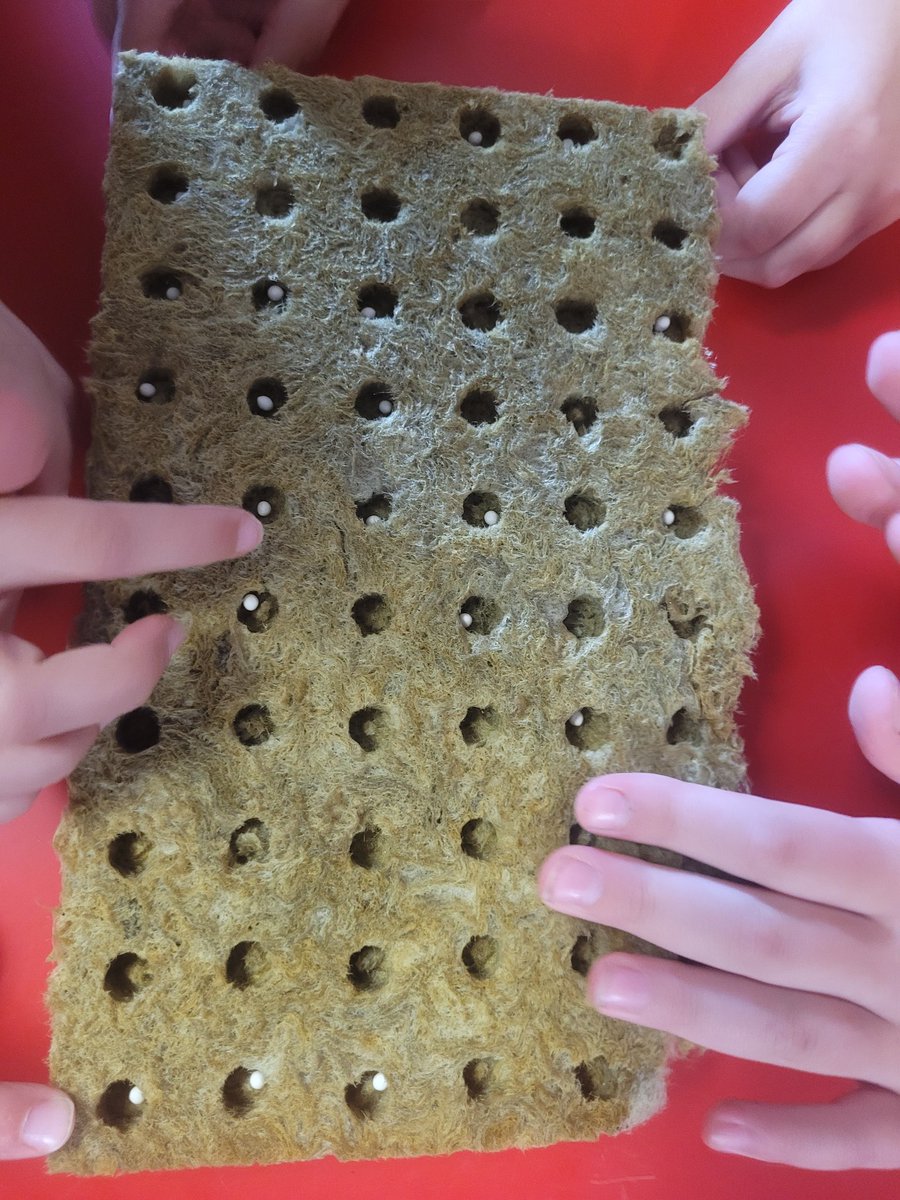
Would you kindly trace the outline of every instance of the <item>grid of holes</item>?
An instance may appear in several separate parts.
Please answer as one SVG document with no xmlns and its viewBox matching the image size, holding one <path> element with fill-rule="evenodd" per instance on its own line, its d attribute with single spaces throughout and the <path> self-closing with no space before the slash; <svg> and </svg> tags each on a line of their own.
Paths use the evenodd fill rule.
<svg viewBox="0 0 900 1200">
<path fill-rule="evenodd" d="M 151 965 L 132 950 L 117 955 L 107 966 L 102 986 L 115 1004 L 131 1003 L 154 980 Z M 97 1102 L 96 1113 L 101 1122 L 124 1131 L 134 1126 L 144 1111 L 145 1097 L 139 1086 L 129 1079 L 111 1082 Z M 251 816 L 231 832 L 224 856 L 228 869 L 239 870 L 267 859 L 270 849 L 270 832 L 262 820 Z M 385 948 L 366 944 L 349 955 L 346 978 L 356 993 L 376 992 L 390 983 L 390 965 Z M 124 879 L 139 877 L 152 861 L 154 846 L 146 834 L 131 829 L 112 838 L 107 847 L 108 864 Z M 231 948 L 225 957 L 223 972 L 226 983 L 240 992 L 259 984 L 265 969 L 265 952 L 257 941 L 243 940 Z M 240 1066 L 231 1071 L 223 1082 L 220 1093 L 223 1107 L 234 1116 L 246 1116 L 261 1098 L 266 1081 L 259 1069 Z M 501 963 L 498 940 L 485 934 L 471 936 L 459 952 L 459 965 L 474 982 L 491 980 Z M 498 855 L 499 829 L 488 819 L 475 817 L 462 824 L 458 834 L 458 849 L 468 858 L 482 863 Z M 616 1079 L 605 1059 L 597 1058 L 571 1067 L 573 1084 L 587 1100 L 611 1099 L 616 1093 Z M 347 852 L 352 863 L 361 870 L 376 871 L 388 866 L 384 834 L 378 825 L 366 825 L 352 836 Z M 375 1117 L 387 1084 L 380 1072 L 370 1071 L 344 1087 L 344 1100 L 358 1117 Z M 497 1063 L 496 1058 L 473 1058 L 461 1069 L 460 1083 L 469 1101 L 485 1101 L 492 1093 Z M 580 935 L 571 951 L 571 966 L 577 973 L 585 975 L 593 958 L 589 935 Z M 570 831 L 570 841 L 591 845 L 594 839 L 575 824 Z"/>
<path fill-rule="evenodd" d="M 152 969 L 136 952 L 124 952 L 107 965 L 103 987 L 115 1002 L 130 1002 L 152 979 Z M 106 1089 L 96 1107 L 100 1119 L 123 1130 L 139 1117 L 144 1096 L 130 1080 L 117 1080 Z M 349 956 L 347 979 L 358 992 L 376 991 L 389 980 L 385 950 L 368 944 Z M 115 739 L 124 750 L 137 753 L 159 742 L 159 721 L 152 709 L 143 706 L 119 719 Z M 269 834 L 261 820 L 252 817 L 230 835 L 227 861 L 236 869 L 268 854 Z M 231 948 L 225 963 L 225 980 L 240 991 L 253 985 L 264 965 L 264 953 L 256 942 L 244 941 Z M 121 876 L 137 875 L 144 869 L 151 847 L 145 835 L 132 831 L 116 836 L 109 845 L 109 862 Z M 616 1093 L 616 1078 L 605 1058 L 599 1057 L 572 1067 L 573 1076 L 585 1100 L 609 1099 Z M 156 77 L 151 90 L 158 105 L 173 109 L 190 105 L 197 96 L 196 78 L 168 67 Z M 495 974 L 500 956 L 495 938 L 475 934 L 460 951 L 460 962 L 472 980 L 485 981 Z M 499 120 L 484 107 L 465 107 L 459 118 L 459 133 L 473 148 L 488 149 L 502 137 Z M 237 1117 L 246 1114 L 256 1102 L 261 1083 L 252 1081 L 259 1073 L 242 1066 L 232 1071 L 222 1085 L 222 1104 Z M 495 295 L 483 290 L 463 298 L 457 308 L 467 327 L 488 332 L 505 318 Z M 601 636 L 604 625 L 603 610 L 596 598 L 575 597 L 562 623 L 576 638 Z M 490 821 L 473 817 L 460 830 L 460 848 L 470 859 L 489 860 L 497 851 L 497 830 Z M 272 735 L 271 715 L 263 704 L 242 707 L 233 720 L 234 733 L 245 746 L 259 745 Z M 391 285 L 373 282 L 359 288 L 357 310 L 365 319 L 393 318 L 399 297 Z M 367 595 L 355 602 L 352 613 L 362 636 L 384 632 L 391 622 L 391 607 L 385 596 Z M 188 175 L 173 164 L 156 169 L 147 189 L 160 204 L 175 204 L 190 191 Z M 567 497 L 563 510 L 568 523 L 583 533 L 605 521 L 605 505 L 588 492 Z M 384 1095 L 372 1071 L 345 1087 L 346 1105 L 361 1118 L 373 1117 Z M 582 334 L 597 324 L 597 309 L 590 301 L 565 296 L 554 305 L 558 323 L 570 332 Z M 568 717 L 565 736 L 582 749 L 606 733 L 609 719 L 587 707 Z M 367 826 L 352 837 L 349 858 L 364 870 L 378 869 L 384 859 L 381 829 Z M 496 603 L 473 595 L 460 608 L 461 623 L 472 635 L 490 632 L 502 618 Z M 277 601 L 265 591 L 246 594 L 237 616 L 253 633 L 265 629 L 277 612 Z M 278 220 L 289 215 L 295 200 L 290 186 L 277 180 L 256 190 L 256 211 Z M 288 400 L 279 381 L 267 379 L 254 382 L 246 397 L 253 415 L 272 417 Z M 467 204 L 461 215 L 462 225 L 475 236 L 490 236 L 499 228 L 499 208 L 481 197 Z M 175 379 L 165 368 L 151 368 L 139 379 L 135 394 L 143 402 L 168 403 L 175 398 Z M 463 740 L 472 746 L 487 742 L 500 721 L 493 708 L 470 707 L 459 726 Z M 490 1093 L 496 1060 L 470 1059 L 460 1076 L 469 1101 L 481 1101 Z M 473 390 L 464 397 L 459 412 L 472 425 L 494 424 L 500 414 L 497 399 L 490 391 Z M 491 527 L 499 522 L 502 507 L 495 494 L 474 492 L 463 503 L 463 517 L 470 525 Z M 377 748 L 385 717 L 380 709 L 368 708 L 352 715 L 349 733 L 365 751 Z M 556 133 L 565 151 L 586 147 L 598 134 L 586 117 L 571 113 L 560 120 Z M 374 421 L 394 412 L 394 397 L 381 384 L 363 387 L 355 402 L 359 415 Z M 186 282 L 174 272 L 157 268 L 141 277 L 144 293 L 153 298 L 180 300 Z M 706 622 L 703 612 L 687 612 L 683 599 L 667 596 L 665 612 L 678 637 L 695 638 Z M 396 99 L 380 95 L 364 101 L 362 116 L 372 128 L 395 129 L 402 117 Z M 361 196 L 362 209 L 371 220 L 393 221 L 403 204 L 389 189 L 370 189 Z M 596 405 L 587 397 L 570 397 L 560 409 L 580 437 L 597 421 Z M 270 88 L 260 99 L 262 111 L 272 122 L 287 122 L 300 108 L 284 89 Z M 256 310 L 285 307 L 290 291 L 279 279 L 267 278 L 256 283 L 251 291 Z M 560 213 L 559 227 L 568 237 L 587 238 L 595 233 L 596 218 L 587 210 L 573 205 Z M 258 487 L 245 494 L 244 505 L 262 519 L 272 519 L 284 505 L 278 489 Z M 666 736 L 670 744 L 697 739 L 702 723 L 682 708 L 671 717 Z M 132 487 L 132 499 L 172 502 L 171 486 L 158 476 L 145 476 Z M 690 336 L 690 322 L 680 313 L 664 313 L 655 318 L 651 330 L 677 342 Z M 682 249 L 689 234 L 667 217 L 652 227 L 652 238 L 674 252 Z M 168 608 L 154 592 L 136 592 L 126 604 L 126 621 Z M 693 423 L 686 405 L 662 410 L 658 418 L 674 437 L 685 437 Z M 390 516 L 390 497 L 374 496 L 357 504 L 357 514 L 369 525 Z M 680 158 L 686 139 L 673 124 L 657 136 L 656 149 L 665 157 Z M 591 962 L 590 935 L 580 935 L 571 951 L 572 970 L 585 975 Z M 672 505 L 666 525 L 691 526 L 690 537 L 702 523 L 695 510 Z"/>
<path fill-rule="evenodd" d="M 455 135 L 474 152 L 490 151 L 504 137 L 499 117 L 484 104 L 466 103 L 456 115 Z M 193 72 L 166 66 L 150 82 L 150 94 L 159 107 L 173 111 L 190 107 L 198 98 L 200 87 Z M 489 332 L 506 318 L 500 300 L 485 288 L 460 298 L 456 309 L 463 324 L 472 331 Z M 263 218 L 283 221 L 290 217 L 297 200 L 290 182 L 273 177 L 257 184 L 254 196 L 254 211 Z M 156 167 L 146 182 L 150 198 L 162 205 L 176 205 L 191 193 L 188 169 L 173 162 Z M 563 152 L 583 152 L 600 141 L 597 128 L 586 114 L 573 112 L 562 114 L 549 138 L 556 140 Z M 598 308 L 588 297 L 561 296 L 552 305 L 557 323 L 566 331 L 581 335 L 598 328 Z M 463 228 L 474 237 L 491 237 L 501 228 L 501 207 L 492 199 L 476 196 L 463 206 L 458 217 Z M 406 203 L 392 188 L 372 185 L 363 189 L 359 196 L 360 210 L 369 221 L 389 224 L 399 219 Z M 173 301 L 182 299 L 189 283 L 175 268 L 155 266 L 141 275 L 141 287 L 148 298 Z M 376 94 L 364 98 L 359 115 L 372 130 L 392 130 L 401 125 L 405 111 L 395 96 Z M 357 306 L 360 314 L 371 319 L 393 318 L 398 297 L 389 283 L 361 285 Z M 300 105 L 287 88 L 267 87 L 259 96 L 260 113 L 276 126 L 298 117 Z M 596 233 L 596 213 L 574 201 L 561 207 L 557 225 L 564 236 L 586 240 Z M 663 122 L 653 137 L 653 146 L 661 161 L 680 159 L 691 136 L 674 119 Z M 283 279 L 263 278 L 251 286 L 252 305 L 257 311 L 286 309 L 291 291 Z M 672 253 L 682 252 L 691 234 L 670 215 L 660 216 L 647 231 L 648 238 Z M 662 312 L 648 322 L 647 330 L 677 343 L 693 336 L 691 319 L 681 312 Z"/>
</svg>

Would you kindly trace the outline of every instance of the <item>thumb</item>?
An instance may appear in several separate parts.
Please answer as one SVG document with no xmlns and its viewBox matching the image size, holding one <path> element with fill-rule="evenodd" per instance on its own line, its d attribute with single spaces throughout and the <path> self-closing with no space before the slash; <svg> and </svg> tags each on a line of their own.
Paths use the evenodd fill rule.
<svg viewBox="0 0 900 1200">
<path fill-rule="evenodd" d="M 900 685 L 891 671 L 882 666 L 873 666 L 866 669 L 857 679 L 852 689 L 849 704 L 849 717 L 860 749 L 869 762 L 889 778 L 900 783 Z"/>
<path fill-rule="evenodd" d="M 0 1083 L 0 1161 L 43 1156 L 61 1147 L 68 1139 L 73 1128 L 75 1111 L 73 1101 L 64 1093 L 45 1085 L 29 1083 Z"/>
<path fill-rule="evenodd" d="M 259 66 L 268 61 L 276 61 L 294 69 L 309 64 L 320 54 L 331 35 L 349 0 L 281 0 L 266 21 L 253 56 L 252 66 Z"/>
<path fill-rule="evenodd" d="M 787 24 L 780 16 L 765 32 L 733 65 L 720 82 L 697 99 L 694 105 L 707 115 L 706 146 L 710 154 L 716 155 L 740 138 L 767 114 L 766 110 L 776 97 L 782 102 L 788 98 L 787 93 L 794 83 L 799 63 L 800 48 L 789 33 Z"/>
</svg>

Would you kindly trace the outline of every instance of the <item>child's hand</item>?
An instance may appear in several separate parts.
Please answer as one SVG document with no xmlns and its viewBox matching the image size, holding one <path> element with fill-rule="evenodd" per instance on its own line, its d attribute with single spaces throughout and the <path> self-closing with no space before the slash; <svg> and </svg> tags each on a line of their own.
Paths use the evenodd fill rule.
<svg viewBox="0 0 900 1200">
<path fill-rule="evenodd" d="M 900 4 L 895 0 L 793 0 L 764 34 L 696 104 L 708 114 L 707 147 L 719 157 L 718 195 L 723 227 L 717 248 L 723 273 L 775 288 L 805 272 L 834 263 L 860 242 L 900 217 Z"/>
<path fill-rule="evenodd" d="M 575 799 L 575 819 L 590 832 L 669 848 L 759 885 L 746 886 L 659 866 L 588 847 L 573 846 L 551 853 L 541 869 L 539 885 L 543 900 L 560 911 L 625 930 L 705 966 L 618 953 L 601 957 L 588 972 L 589 1000 L 604 1013 L 655 1028 L 732 1055 L 855 1080 L 861 1085 L 828 1106 L 779 1106 L 732 1101 L 717 1108 L 708 1121 L 704 1138 L 715 1148 L 764 1160 L 818 1169 L 900 1168 L 900 821 L 857 818 L 694 785 L 658 776 L 610 775 L 588 782 Z M 834 496 L 849 515 L 883 528 L 892 551 L 900 558 L 900 463 L 860 447 L 841 447 L 829 460 L 829 480 Z M 900 783 L 900 684 L 888 669 L 872 666 L 857 679 L 850 700 L 850 719 L 863 754 L 883 773 Z M 873 392 L 900 417 L 900 332 L 880 337 L 870 352 L 868 378 Z"/>
<path fill-rule="evenodd" d="M 22 323 L 0 305 L 0 669 L 0 821 L 9 820 L 26 809 L 38 791 L 68 775 L 90 746 L 100 727 L 146 700 L 185 633 L 175 619 L 157 614 L 129 625 L 108 645 L 87 646 L 45 658 L 39 649 L 10 633 L 22 588 L 56 583 L 122 578 L 152 572 L 202 565 L 243 554 L 259 543 L 263 530 L 253 515 L 231 507 L 101 502 L 68 498 L 70 383 L 58 365 Z"/>
<path fill-rule="evenodd" d="M 165 54 L 228 59 L 253 67 L 272 59 L 297 70 L 313 61 L 324 47 L 349 0 L 94 0 L 94 11 L 99 26 L 117 50 L 159 51 Z"/>
</svg>

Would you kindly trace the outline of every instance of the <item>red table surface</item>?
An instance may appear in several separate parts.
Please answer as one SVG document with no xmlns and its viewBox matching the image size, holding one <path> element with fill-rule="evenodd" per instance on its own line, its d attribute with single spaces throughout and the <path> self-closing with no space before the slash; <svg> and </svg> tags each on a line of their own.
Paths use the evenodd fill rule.
<svg viewBox="0 0 900 1200">
<path fill-rule="evenodd" d="M 840 264 L 774 292 L 723 280 L 709 340 L 732 398 L 750 406 L 754 416 L 732 453 L 733 491 L 743 506 L 743 550 L 756 590 L 764 633 L 741 707 L 752 780 L 757 793 L 857 814 L 899 815 L 900 794 L 862 759 L 845 717 L 848 689 L 860 669 L 876 661 L 897 668 L 895 614 L 899 575 L 878 534 L 844 519 L 829 498 L 822 473 L 829 448 L 848 440 L 900 447 L 897 429 L 863 387 L 867 345 L 883 329 L 900 327 L 900 225 L 870 240 Z M 308 1163 L 81 1180 L 46 1176 L 41 1161 L 0 1164 L 0 1196 L 20 1198 L 264 1198 L 301 1196 L 308 1200 L 378 1194 L 418 1200 L 515 1196 L 520 1200 L 692 1200 L 896 1198 L 900 1173 L 814 1173 L 712 1153 L 699 1139 L 704 1113 L 718 1100 L 731 1096 L 785 1103 L 825 1102 L 846 1090 L 847 1083 L 706 1053 L 674 1066 L 667 1110 L 636 1131 L 613 1139 L 528 1151 L 343 1164 L 331 1159 Z M 355 0 L 318 69 L 344 76 L 358 74 L 587 96 L 650 106 L 687 104 L 714 82 L 776 15 L 778 0 L 649 0 L 631 5 L 568 0 L 552 5 L 544 0 Z M 107 140 L 109 60 L 90 23 L 87 0 L 33 0 L 0 7 L 0 230 L 0 295 L 43 339 L 72 374 L 83 375 L 88 323 L 97 302 L 102 231 L 101 176 Z M 59 875 L 50 843 L 65 798 L 62 786 L 46 790 L 29 815 L 0 830 L 0 1078 L 45 1080 L 49 1032 L 43 1001 Z M 62 648 L 80 597 L 77 587 L 27 596 L 17 630 L 51 652 Z"/>
</svg>

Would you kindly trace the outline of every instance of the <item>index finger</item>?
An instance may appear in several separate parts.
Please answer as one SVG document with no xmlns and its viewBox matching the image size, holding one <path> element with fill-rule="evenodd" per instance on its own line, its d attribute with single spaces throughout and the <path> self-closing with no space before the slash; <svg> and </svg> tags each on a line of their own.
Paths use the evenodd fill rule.
<svg viewBox="0 0 900 1200">
<path fill-rule="evenodd" d="M 200 566 L 245 554 L 259 545 L 263 535 L 263 525 L 251 514 L 237 507 L 99 501 L 64 497 L 16 496 L 0 498 L 0 591 L 52 584 L 120 579 L 153 572 Z"/>
<path fill-rule="evenodd" d="M 736 793 L 649 774 L 617 774 L 592 779 L 579 791 L 575 804 L 576 820 L 589 832 L 667 848 L 783 894 L 836 907 L 869 916 L 896 914 L 897 902 L 890 888 L 900 872 L 900 822 L 876 818 L 856 818 L 828 811 Z M 603 817 L 617 801 L 624 820 L 617 824 Z"/>
</svg>

